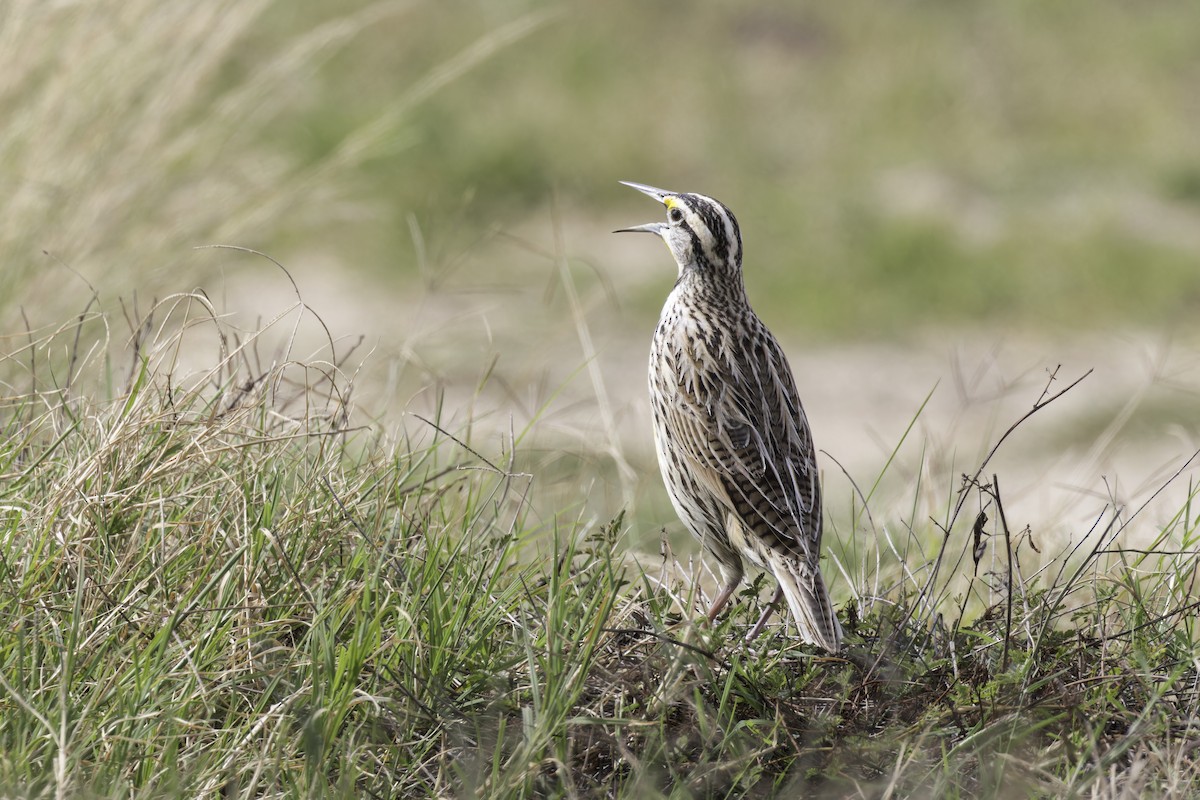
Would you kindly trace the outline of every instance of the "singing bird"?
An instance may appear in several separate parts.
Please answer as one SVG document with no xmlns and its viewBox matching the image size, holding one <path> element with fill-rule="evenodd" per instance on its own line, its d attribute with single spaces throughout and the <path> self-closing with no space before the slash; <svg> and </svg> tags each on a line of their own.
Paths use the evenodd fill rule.
<svg viewBox="0 0 1200 800">
<path fill-rule="evenodd" d="M 663 308 L 650 350 L 649 383 L 655 445 L 663 480 L 677 515 L 719 563 L 723 585 L 706 615 L 711 623 L 727 603 L 744 577 L 744 559 L 773 575 L 779 587 L 746 639 L 757 637 L 781 598 L 785 598 L 802 640 L 836 653 L 843 635 L 819 568 L 822 522 L 821 494 L 812 435 L 788 361 L 776 339 L 752 309 L 745 290 L 742 267 L 742 239 L 736 217 L 723 203 L 705 195 L 667 191 L 642 184 L 622 182 L 664 204 L 667 219 L 617 231 L 653 233 L 664 240 L 678 265 L 678 278 Z"/>
</svg>

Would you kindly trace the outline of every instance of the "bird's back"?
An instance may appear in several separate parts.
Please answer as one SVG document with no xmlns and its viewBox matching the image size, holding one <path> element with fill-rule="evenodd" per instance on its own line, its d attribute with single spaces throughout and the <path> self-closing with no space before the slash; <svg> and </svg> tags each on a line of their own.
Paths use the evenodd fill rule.
<svg viewBox="0 0 1200 800">
<path fill-rule="evenodd" d="M 812 437 L 786 356 L 777 341 L 747 303 L 715 303 L 682 282 L 669 297 L 653 339 L 650 363 L 652 406 L 656 437 L 678 468 L 667 479 L 671 495 L 703 493 L 694 503 L 706 509 L 715 503 L 730 510 L 769 547 L 805 559 L 816 558 L 821 538 L 821 504 Z M 761 567 L 763 560 L 752 551 L 745 554 Z M 713 514 L 704 514 L 706 524 Z"/>
</svg>

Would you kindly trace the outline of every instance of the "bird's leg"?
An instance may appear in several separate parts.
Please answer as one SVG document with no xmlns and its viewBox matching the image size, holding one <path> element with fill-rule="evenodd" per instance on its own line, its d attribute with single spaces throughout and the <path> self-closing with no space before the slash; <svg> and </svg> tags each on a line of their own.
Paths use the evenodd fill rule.
<svg viewBox="0 0 1200 800">
<path fill-rule="evenodd" d="M 740 572 L 726 579 L 726 583 L 718 595 L 714 600 L 707 614 L 708 623 L 712 624 L 717 616 L 730 599 L 741 581 L 742 576 Z"/>
<path fill-rule="evenodd" d="M 747 642 L 754 640 L 762 631 L 776 606 L 783 597 L 783 589 L 780 585 L 772 599 L 763 611 L 755 624 L 746 637 Z"/>
</svg>

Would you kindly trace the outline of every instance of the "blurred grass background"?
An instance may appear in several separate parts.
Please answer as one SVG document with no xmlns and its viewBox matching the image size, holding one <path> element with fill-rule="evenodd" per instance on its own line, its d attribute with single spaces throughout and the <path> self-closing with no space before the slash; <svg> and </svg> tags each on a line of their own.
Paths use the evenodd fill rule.
<svg viewBox="0 0 1200 800">
<path fill-rule="evenodd" d="M 1026 339 L 1055 342 L 982 388 L 976 367 L 965 363 L 950 404 L 1000 397 L 1020 380 L 1035 393 L 1062 350 L 1057 338 L 1097 336 L 1073 375 L 1115 349 L 1113 333 L 1195 340 L 1200 273 L 1200 7 L 1184 2 L 843 3 L 819 4 L 504 2 L 212 2 L 197 6 L 142 1 L 52 4 L 15 0 L 0 10 L 0 161 L 7 190 L 0 194 L 0 313 L 9 342 L 82 311 L 95 290 L 103 307 L 202 287 L 247 328 L 295 299 L 291 283 L 268 263 L 233 251 L 192 249 L 213 243 L 255 248 L 281 261 L 337 338 L 363 333 L 381 359 L 359 376 L 358 388 L 374 387 L 374 412 L 445 405 L 459 424 L 540 429 L 522 442 L 545 476 L 570 476 L 564 491 L 578 495 L 578 473 L 620 476 L 625 500 L 643 475 L 653 484 L 654 519 L 669 519 L 645 443 L 643 368 L 647 340 L 674 273 L 668 255 L 652 242 L 610 236 L 612 228 L 653 220 L 661 211 L 616 182 L 623 179 L 715 195 L 738 213 L 746 240 L 747 282 L 756 307 L 789 349 L 821 444 L 840 454 L 868 443 L 881 462 L 947 365 L 914 376 L 905 342 Z M 1127 365 L 1143 357 L 1137 341 L 1099 377 L 1099 392 L 1079 426 L 1057 423 L 1051 451 L 1090 450 L 1096 433 L 1133 418 L 1126 400 L 1163 375 L 1157 360 L 1132 377 Z M 1182 421 L 1188 437 L 1199 427 L 1190 391 L 1153 400 L 1155 432 Z M 992 409 L 985 424 L 962 425 L 980 452 L 1004 417 Z M 1190 370 L 1190 349 L 1171 377 Z"/>
<path fill-rule="evenodd" d="M 412 251 L 405 214 L 416 213 L 435 252 L 453 251 L 488 226 L 511 228 L 530 218 L 544 221 L 548 196 L 556 190 L 581 224 L 654 214 L 614 182 L 623 178 L 720 196 L 740 214 L 748 243 L 749 279 L 765 312 L 807 331 L 841 337 L 889 335 L 916 326 L 1014 324 L 1103 328 L 1116 323 L 1187 322 L 1200 297 L 1196 266 L 1200 243 L 1200 28 L 1195 7 L 1184 4 L 1038 3 L 765 4 L 711 3 L 682 10 L 670 3 L 444 4 L 422 7 L 331 61 L 289 146 L 302 157 L 319 158 L 403 88 L 404 76 L 425 73 L 451 53 L 531 9 L 554 8 L 555 19 L 413 111 L 396 132 L 397 149 L 360 165 L 360 194 L 389 212 L 384 226 L 330 225 L 335 240 L 361 243 L 360 261 L 411 275 L 395 257 Z M 663 291 L 657 284 L 635 298 L 647 311 L 657 307 Z"/>
<path fill-rule="evenodd" d="M 520 272 L 523 255 L 488 243 L 493 232 L 549 228 L 548 206 L 556 195 L 569 227 L 596 236 L 572 246 L 601 270 L 616 270 L 606 230 L 656 213 L 615 183 L 627 179 L 718 195 L 739 213 L 746 234 L 750 288 L 775 325 L 833 338 L 891 336 L 914 328 L 1004 325 L 1084 328 L 1190 322 L 1200 299 L 1200 94 L 1200 9 L 1184 2 L 941 3 L 738 4 L 499 2 L 324 3 L 210 3 L 186 11 L 145 3 L 8 4 L 3 23 L 4 201 L 4 307 L 62 286 L 42 250 L 98 282 L 176 289 L 182 274 L 199 281 L 213 264 L 192 263 L 186 245 L 219 241 L 257 247 L 291 264 L 320 255 L 327 268 L 361 273 L 390 292 L 439 281 L 490 286 Z M 614 290 L 645 314 L 657 308 L 665 287 L 658 279 Z M 455 274 L 454 266 L 469 250 L 489 274 Z"/>
</svg>

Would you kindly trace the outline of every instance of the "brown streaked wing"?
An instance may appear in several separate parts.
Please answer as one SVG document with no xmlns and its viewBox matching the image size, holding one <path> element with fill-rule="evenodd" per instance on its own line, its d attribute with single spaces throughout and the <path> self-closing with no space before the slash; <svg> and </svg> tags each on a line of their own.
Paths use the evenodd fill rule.
<svg viewBox="0 0 1200 800">
<path fill-rule="evenodd" d="M 738 351 L 705 366 L 722 374 L 696 388 L 709 389 L 703 397 L 692 394 L 671 409 L 670 424 L 680 451 L 703 475 L 704 482 L 719 481 L 723 490 L 715 493 L 732 503 L 734 512 L 771 547 L 816 564 L 821 536 L 821 507 L 812 437 L 786 357 L 770 332 L 755 318 L 743 338 L 725 343 Z"/>
</svg>

